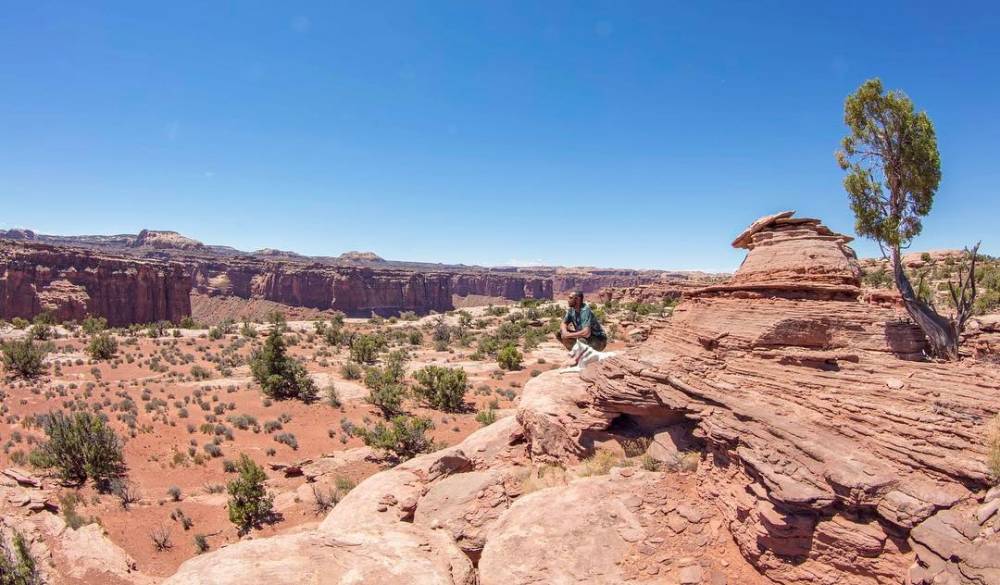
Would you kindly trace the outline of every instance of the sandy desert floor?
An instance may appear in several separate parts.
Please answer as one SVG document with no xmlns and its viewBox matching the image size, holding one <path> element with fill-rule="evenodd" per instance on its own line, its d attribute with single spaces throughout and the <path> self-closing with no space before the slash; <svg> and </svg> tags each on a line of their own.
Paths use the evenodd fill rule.
<svg viewBox="0 0 1000 585">
<path fill-rule="evenodd" d="M 267 470 L 269 491 L 275 496 L 276 521 L 252 532 L 253 537 L 298 530 L 318 523 L 327 511 L 317 509 L 312 489 L 346 489 L 388 464 L 349 431 L 352 426 L 369 427 L 383 419 L 379 411 L 365 400 L 369 393 L 362 380 L 346 380 L 341 367 L 350 360 L 346 345 L 331 346 L 317 331 L 313 321 L 291 321 L 286 326 L 291 355 L 302 361 L 321 392 L 316 402 L 267 399 L 252 378 L 247 360 L 262 343 L 271 324 L 253 324 L 257 336 L 240 334 L 241 325 L 215 340 L 206 329 L 167 329 L 162 337 L 150 337 L 147 331 L 115 332 L 119 345 L 116 357 L 108 361 L 92 361 L 85 351 L 89 336 L 58 326 L 46 374 L 32 381 L 7 378 L 0 431 L 0 467 L 15 466 L 31 469 L 26 456 L 46 436 L 33 417 L 57 410 L 92 410 L 104 414 L 124 441 L 129 481 L 140 499 L 124 508 L 116 495 L 97 492 L 91 485 L 58 488 L 60 513 L 101 524 L 109 538 L 136 561 L 140 572 L 160 577 L 173 573 L 182 562 L 196 554 L 195 535 L 202 535 L 212 550 L 239 538 L 227 515 L 225 484 L 235 476 L 223 467 L 244 452 Z M 466 343 L 456 339 L 436 348 L 432 333 L 443 322 L 454 330 L 459 326 L 460 312 L 408 320 L 344 320 L 344 331 L 361 333 L 384 332 L 393 341 L 390 349 L 404 348 L 409 352 L 408 373 L 429 364 L 464 368 L 469 380 L 465 409 L 458 413 L 433 410 L 409 396 L 404 410 L 433 420 L 432 438 L 439 445 L 453 445 L 481 426 L 476 413 L 490 409 L 500 412 L 513 407 L 525 382 L 546 370 L 567 365 L 568 353 L 547 333 L 540 344 L 524 349 L 523 367 L 513 372 L 500 369 L 495 358 L 473 359 L 477 337 L 494 333 L 511 315 L 489 315 L 486 306 L 462 310 L 471 316 Z M 557 307 L 550 307 L 548 316 L 531 319 L 528 328 L 551 330 Z M 151 536 L 154 531 L 168 531 L 171 547 L 158 551 Z M 423 342 L 416 346 L 393 330 L 421 331 Z M 311 461 L 318 470 L 302 474 L 285 470 Z M 341 405 L 330 405 L 325 388 L 335 387 Z M 0 334 L 5 340 L 27 334 L 7 327 Z M 625 347 L 617 340 L 608 350 Z"/>
</svg>

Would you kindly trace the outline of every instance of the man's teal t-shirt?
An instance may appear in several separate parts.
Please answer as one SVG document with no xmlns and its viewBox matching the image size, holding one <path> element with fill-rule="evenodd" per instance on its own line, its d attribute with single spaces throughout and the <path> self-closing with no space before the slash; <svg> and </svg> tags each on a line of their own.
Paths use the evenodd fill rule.
<svg viewBox="0 0 1000 585">
<path fill-rule="evenodd" d="M 601 325 L 594 315 L 592 310 L 588 304 L 584 303 L 579 311 L 569 308 L 564 318 L 564 323 L 572 323 L 576 331 L 580 331 L 589 326 L 591 336 L 601 338 L 606 338 L 606 335 Z"/>
</svg>

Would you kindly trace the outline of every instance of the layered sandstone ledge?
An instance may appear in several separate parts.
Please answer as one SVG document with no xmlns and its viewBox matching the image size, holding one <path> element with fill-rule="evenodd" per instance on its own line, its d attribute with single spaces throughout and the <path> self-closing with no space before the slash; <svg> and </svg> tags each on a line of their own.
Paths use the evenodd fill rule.
<svg viewBox="0 0 1000 585">
<path fill-rule="evenodd" d="M 81 320 L 88 315 L 103 316 L 114 326 L 161 321 L 176 322 L 191 314 L 190 294 L 192 282 L 183 265 L 176 263 L 116 257 L 84 250 L 29 243 L 15 243 L 0 241 L 0 318 L 9 319 L 17 317 L 30 319 L 42 312 L 50 312 L 60 321 Z"/>
</svg>

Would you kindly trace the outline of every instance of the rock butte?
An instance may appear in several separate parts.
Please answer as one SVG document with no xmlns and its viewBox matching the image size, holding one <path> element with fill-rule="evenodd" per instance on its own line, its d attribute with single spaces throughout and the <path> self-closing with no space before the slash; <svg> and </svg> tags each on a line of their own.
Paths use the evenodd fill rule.
<svg viewBox="0 0 1000 585">
<path fill-rule="evenodd" d="M 496 585 L 594 583 L 1000 583 L 1000 489 L 988 490 L 984 426 L 1000 409 L 1000 373 L 973 362 L 942 364 L 915 361 L 923 348 L 922 337 L 892 309 L 860 302 L 857 262 L 845 239 L 811 219 L 797 219 L 787 212 L 756 221 L 734 244 L 749 250 L 743 266 L 729 282 L 690 293 L 665 325 L 640 346 L 576 372 L 548 371 L 526 385 L 517 413 L 475 433 L 461 443 L 377 474 L 357 486 L 315 530 L 236 544 L 185 562 L 167 584 L 415 583 Z M 530 491 L 525 480 L 548 463 L 571 464 L 595 451 L 646 437 L 649 456 L 667 460 L 690 448 L 700 455 L 698 470 L 691 475 L 616 468 L 609 474 Z"/>
</svg>

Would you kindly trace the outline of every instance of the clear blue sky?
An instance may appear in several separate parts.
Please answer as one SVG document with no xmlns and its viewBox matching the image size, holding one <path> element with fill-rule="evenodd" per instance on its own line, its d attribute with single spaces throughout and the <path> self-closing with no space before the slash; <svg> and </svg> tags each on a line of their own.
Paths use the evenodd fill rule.
<svg viewBox="0 0 1000 585">
<path fill-rule="evenodd" d="M 833 154 L 843 134 L 842 99 L 873 75 L 911 95 L 936 123 L 945 178 L 916 249 L 958 247 L 982 238 L 985 252 L 1000 254 L 1000 32 L 997 3 L 885 2 L 314 2 L 63 2 L 4 2 L 0 25 L 0 227 L 30 227 L 46 233 L 136 233 L 140 228 L 175 229 L 202 241 L 246 248 L 275 247 L 311 254 L 336 254 L 349 249 L 371 250 L 392 259 L 498 264 L 514 261 L 636 267 L 734 269 L 743 255 L 727 246 L 738 230 L 760 215 L 788 208 L 824 219 L 832 228 L 851 233 L 853 222 Z M 871 255 L 875 248 L 862 242 L 858 252 Z"/>
</svg>

